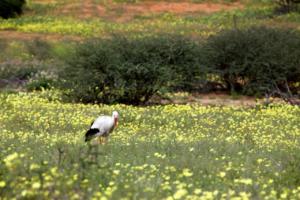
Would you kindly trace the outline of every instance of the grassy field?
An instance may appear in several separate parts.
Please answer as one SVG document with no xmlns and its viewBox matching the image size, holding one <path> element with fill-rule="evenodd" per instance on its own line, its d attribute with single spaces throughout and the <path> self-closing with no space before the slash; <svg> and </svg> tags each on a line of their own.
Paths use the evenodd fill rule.
<svg viewBox="0 0 300 200">
<path fill-rule="evenodd" d="M 251 106 L 229 106 L 243 103 L 228 103 L 228 96 L 212 95 L 216 103 L 226 106 L 203 106 L 198 103 L 211 103 L 210 95 L 191 97 L 189 93 L 168 94 L 172 102 L 191 103 L 184 105 L 163 105 L 139 107 L 118 104 L 112 105 L 90 105 L 63 103 L 60 94 L 53 90 L 38 92 L 27 92 L 19 78 L 39 71 L 38 75 L 56 79 L 57 71 L 63 67 L 63 62 L 74 50 L 76 43 L 92 37 L 108 37 L 116 33 L 126 36 L 141 37 L 159 32 L 173 33 L 195 37 L 205 38 L 224 29 L 248 27 L 254 25 L 278 26 L 300 29 L 300 13 L 293 13 L 281 15 L 273 13 L 274 5 L 272 1 L 246 0 L 239 1 L 223 0 L 206 1 L 202 0 L 179 1 L 90 0 L 29 0 L 23 17 L 5 20 L 0 19 L 0 171 L 0 200 L 23 199 L 161 199 L 169 200 L 190 199 L 300 199 L 300 107 L 278 104 L 265 107 L 260 104 L 255 105 L 255 97 L 251 98 Z M 119 111 L 120 115 L 119 125 L 105 145 L 87 145 L 84 141 L 84 134 L 95 117 L 101 114 L 110 115 L 113 110 Z M 238 96 L 232 96 L 229 100 L 243 98 Z M 242 97 L 249 101 L 250 97 Z"/>
<path fill-rule="evenodd" d="M 64 8 L 53 6 L 55 11 L 51 12 L 52 6 L 48 4 L 47 12 L 40 11 L 39 3 L 33 3 L 28 6 L 37 13 L 31 13 L 29 10 L 26 15 L 19 19 L 1 20 L 0 26 L 0 30 L 12 30 L 20 32 L 31 32 L 49 34 L 72 35 L 86 37 L 101 37 L 106 36 L 112 33 L 135 34 L 151 34 L 162 31 L 172 33 L 187 34 L 197 36 L 207 36 L 227 28 L 231 28 L 235 26 L 244 27 L 254 25 L 263 25 L 268 24 L 282 26 L 281 21 L 284 20 L 294 27 L 299 28 L 299 24 L 294 22 L 295 18 L 299 19 L 299 15 L 292 14 L 285 17 L 273 15 L 272 11 L 274 6 L 271 4 L 251 4 L 246 6 L 242 4 L 238 6 L 222 7 L 223 4 L 214 4 L 210 7 L 199 7 L 199 9 L 192 12 L 179 12 L 181 13 L 172 12 L 171 8 L 163 10 L 151 11 L 151 6 L 138 7 L 134 9 L 136 4 L 130 4 L 126 6 L 119 6 L 111 7 L 109 3 L 106 7 L 99 3 L 106 9 L 104 13 L 100 11 L 94 12 L 89 8 L 85 11 L 84 8 L 80 8 L 80 2 L 77 9 L 73 10 L 69 8 L 68 12 L 63 12 Z M 85 12 L 89 12 L 85 17 L 81 14 Z M 189 6 L 197 6 L 198 4 L 194 3 Z M 214 5 L 219 7 L 214 9 Z M 236 22 L 232 19 L 236 17 Z M 96 7 L 97 4 L 91 4 Z M 144 9 L 144 12 L 138 11 Z"/>
<path fill-rule="evenodd" d="M 0 140 L 2 141 L 0 149 L 0 199 L 70 199 L 261 199 L 300 199 L 300 176 L 299 172 L 300 160 L 300 108 L 284 105 L 276 105 L 266 108 L 259 106 L 252 108 L 222 107 L 207 107 L 196 105 L 178 105 L 139 107 L 120 105 L 98 105 L 64 104 L 54 95 L 47 92 L 39 93 L 0 94 L 0 101 Z M 94 117 L 101 113 L 109 114 L 116 109 L 120 112 L 120 123 L 107 144 L 89 146 L 84 143 L 84 134 Z"/>
<path fill-rule="evenodd" d="M 299 14 L 278 15 L 273 12 L 275 4 L 271 1 L 238 1 L 238 3 L 228 3 L 228 1 L 202 2 L 193 2 L 189 1 L 179 2 L 171 2 L 171 7 L 165 1 L 138 1 L 138 3 L 98 1 L 52 1 L 44 2 L 32 0 L 27 4 L 27 10 L 22 18 L 6 20 L 0 20 L 0 30 L 11 30 L 21 32 L 31 32 L 47 34 L 71 35 L 85 37 L 101 37 L 109 35 L 112 33 L 135 34 L 152 34 L 158 31 L 161 31 L 173 33 L 188 34 L 196 36 L 205 36 L 210 35 L 218 31 L 236 26 L 243 27 L 254 25 L 288 26 L 299 29 Z"/>
</svg>

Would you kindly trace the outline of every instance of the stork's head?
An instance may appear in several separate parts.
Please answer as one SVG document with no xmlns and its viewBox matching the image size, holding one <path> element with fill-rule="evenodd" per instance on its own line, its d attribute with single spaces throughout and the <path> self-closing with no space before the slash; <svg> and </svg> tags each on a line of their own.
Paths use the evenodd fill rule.
<svg viewBox="0 0 300 200">
<path fill-rule="evenodd" d="M 119 115 L 117 111 L 113 111 L 112 116 L 114 119 L 114 126 L 116 127 L 118 123 L 118 121 Z"/>
</svg>

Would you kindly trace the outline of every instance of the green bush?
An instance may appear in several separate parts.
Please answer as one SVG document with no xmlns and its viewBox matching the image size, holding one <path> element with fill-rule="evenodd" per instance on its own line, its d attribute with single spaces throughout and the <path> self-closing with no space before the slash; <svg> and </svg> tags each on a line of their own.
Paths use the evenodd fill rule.
<svg viewBox="0 0 300 200">
<path fill-rule="evenodd" d="M 296 83 L 300 81 L 300 33 L 285 29 L 260 27 L 252 27 L 244 30 L 227 30 L 210 37 L 205 43 L 202 48 L 202 61 L 209 69 L 209 73 L 219 76 L 223 81 L 227 88 L 233 92 L 240 92 L 246 94 L 261 94 L 272 91 L 276 87 L 286 89 L 286 84 L 296 92 L 296 88 L 292 88 Z"/>
<path fill-rule="evenodd" d="M 188 79 L 189 83 L 193 78 L 192 74 L 196 69 L 196 61 L 192 52 L 196 51 L 196 46 L 191 40 L 178 36 L 160 35 L 158 36 L 151 36 L 139 38 L 125 38 L 117 36 L 110 39 L 97 39 L 85 42 L 78 46 L 76 53 L 67 61 L 68 65 L 62 72 L 61 76 L 65 81 L 62 87 L 67 88 L 70 99 L 87 103 L 94 102 L 112 103 L 117 102 L 129 104 L 142 104 L 148 101 L 158 91 L 171 86 L 178 86 Z"/>
<path fill-rule="evenodd" d="M 299 7 L 300 1 L 298 0 L 277 0 L 274 2 L 278 5 L 277 6 L 275 11 L 279 13 L 288 13 L 290 12 L 299 11 Z"/>
<path fill-rule="evenodd" d="M 1 0 L 0 3 L 0 17 L 4 18 L 5 19 L 12 17 L 18 16 L 18 15 L 22 14 L 25 3 L 26 3 L 25 0 Z"/>
<path fill-rule="evenodd" d="M 48 71 L 40 71 L 30 78 L 26 84 L 26 89 L 29 91 L 39 90 L 50 89 L 54 87 L 55 85 L 56 80 L 57 82 L 56 76 L 55 74 Z"/>
</svg>

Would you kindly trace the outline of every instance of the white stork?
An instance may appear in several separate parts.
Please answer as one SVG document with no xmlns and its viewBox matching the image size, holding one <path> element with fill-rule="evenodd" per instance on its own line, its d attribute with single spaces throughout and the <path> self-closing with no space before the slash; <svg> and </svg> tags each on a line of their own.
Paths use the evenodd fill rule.
<svg viewBox="0 0 300 200">
<path fill-rule="evenodd" d="M 86 132 L 85 137 L 85 142 L 87 142 L 96 137 L 98 137 L 100 143 L 104 143 L 103 138 L 107 138 L 109 134 L 113 131 L 116 126 L 117 126 L 118 122 L 119 115 L 117 111 L 113 111 L 112 114 L 112 116 L 100 116 L 93 122 L 92 123 L 90 129 Z"/>
</svg>

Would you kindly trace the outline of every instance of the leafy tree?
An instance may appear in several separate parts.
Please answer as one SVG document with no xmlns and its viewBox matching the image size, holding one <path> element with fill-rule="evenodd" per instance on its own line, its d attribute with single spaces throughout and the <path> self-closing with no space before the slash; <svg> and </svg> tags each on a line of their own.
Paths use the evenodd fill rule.
<svg viewBox="0 0 300 200">
<path fill-rule="evenodd" d="M 296 93 L 299 89 L 297 85 L 300 81 L 300 38 L 299 33 L 291 30 L 277 28 L 257 27 L 252 27 L 242 30 L 226 30 L 209 38 L 204 45 L 202 50 L 203 64 L 207 66 L 210 72 L 221 78 L 229 91 L 252 95 L 257 94 L 264 94 L 279 89 Z"/>
</svg>

